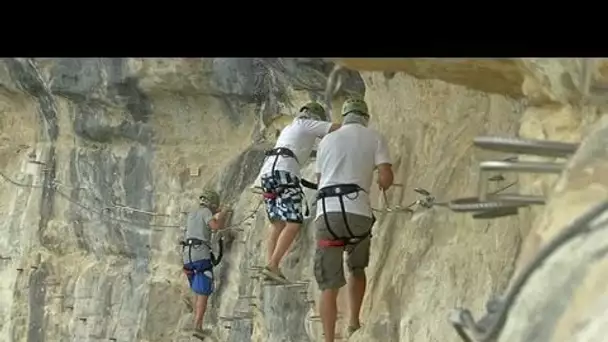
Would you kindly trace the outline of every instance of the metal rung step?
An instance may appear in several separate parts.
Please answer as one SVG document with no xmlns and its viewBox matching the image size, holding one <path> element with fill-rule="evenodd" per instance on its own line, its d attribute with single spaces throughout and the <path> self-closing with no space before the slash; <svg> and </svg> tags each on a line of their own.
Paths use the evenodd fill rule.
<svg viewBox="0 0 608 342">
<path fill-rule="evenodd" d="M 511 202 L 532 205 L 542 205 L 546 204 L 545 197 L 541 196 L 533 195 L 509 194 L 498 194 L 494 195 L 488 195 L 487 197 L 491 200 L 495 199 L 504 202 Z"/>
<path fill-rule="evenodd" d="M 518 162 L 496 161 L 484 161 L 479 163 L 480 170 L 485 171 L 511 171 L 518 172 L 541 173 L 561 173 L 565 167 L 564 163 L 531 162 Z"/>
<path fill-rule="evenodd" d="M 545 140 L 523 139 L 510 137 L 482 136 L 474 138 L 473 142 L 474 146 L 484 149 L 501 152 L 510 153 L 527 154 L 532 155 L 552 157 L 567 157 L 574 153 L 579 147 L 579 143 L 569 143 Z"/>
<path fill-rule="evenodd" d="M 483 200 L 477 197 L 473 197 L 461 198 L 453 200 L 448 203 L 448 207 L 455 212 L 483 212 L 502 209 L 525 207 L 531 205 L 540 205 L 544 204 L 544 198 L 538 196 L 511 194 L 498 194 L 494 195 L 486 195 L 488 200 Z"/>
<path fill-rule="evenodd" d="M 472 215 L 473 219 L 492 219 L 497 218 L 517 215 L 518 213 L 518 208 L 515 208 L 511 207 L 509 208 L 504 208 L 488 210 L 483 211 L 475 213 Z"/>
</svg>

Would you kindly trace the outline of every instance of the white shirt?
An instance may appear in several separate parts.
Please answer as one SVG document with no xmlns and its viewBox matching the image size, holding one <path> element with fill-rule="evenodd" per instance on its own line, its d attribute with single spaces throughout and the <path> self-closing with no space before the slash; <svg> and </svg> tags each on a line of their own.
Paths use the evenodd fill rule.
<svg viewBox="0 0 608 342">
<path fill-rule="evenodd" d="M 287 171 L 301 179 L 300 167 L 306 164 L 311 154 L 316 139 L 324 137 L 330 130 L 333 123 L 302 118 L 297 118 L 293 120 L 294 121 L 283 129 L 275 145 L 275 148 L 282 147 L 287 148 L 294 152 L 300 164 L 292 158 L 279 156 L 274 170 Z M 268 156 L 265 161 L 260 172 L 261 175 L 271 173 L 273 164 L 277 156 Z"/>
<path fill-rule="evenodd" d="M 358 124 L 347 124 L 323 138 L 320 143 L 317 151 L 316 172 L 321 174 L 319 188 L 340 184 L 357 184 L 367 192 L 359 191 L 358 196 L 351 194 L 342 197 L 346 212 L 371 217 L 372 213 L 368 194 L 372 184 L 374 170 L 378 165 L 391 162 L 386 140 L 383 136 L 374 130 Z M 325 197 L 326 212 L 341 212 L 339 197 Z M 317 201 L 317 217 L 323 214 L 322 201 Z"/>
</svg>

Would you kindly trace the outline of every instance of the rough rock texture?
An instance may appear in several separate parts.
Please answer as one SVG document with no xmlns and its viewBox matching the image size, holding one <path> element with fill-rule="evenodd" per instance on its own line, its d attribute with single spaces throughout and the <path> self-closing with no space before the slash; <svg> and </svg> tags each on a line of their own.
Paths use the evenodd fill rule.
<svg viewBox="0 0 608 342">
<path fill-rule="evenodd" d="M 606 260 L 608 225 L 608 212 L 604 212 L 595 222 L 592 232 L 581 234 L 569 240 L 556 250 L 536 272 L 532 274 L 528 282 L 522 289 L 511 310 L 500 341 L 603 341 L 606 335 L 605 327 L 608 304 L 605 299 L 607 291 L 605 277 L 608 271 Z M 545 211 L 539 218 L 534 230 L 529 238 L 545 246 L 562 231 L 567 224 L 608 199 L 608 183 L 605 176 L 608 171 L 608 116 L 604 116 L 595 129 L 591 131 L 577 152 L 569 162 L 567 169 L 558 181 Z M 550 279 L 551 286 L 547 287 L 547 279 Z"/>
<path fill-rule="evenodd" d="M 246 190 L 254 183 L 266 149 L 297 107 L 309 99 L 323 100 L 327 78 L 335 65 L 319 59 L 258 58 L 252 59 L 5 59 L 0 61 L 0 183 L 0 335 L 1 341 L 190 341 L 183 329 L 192 321 L 191 297 L 181 271 L 178 241 L 182 236 L 183 213 L 194 205 L 197 192 L 205 185 L 217 187 L 224 201 L 235 208 L 223 263 L 216 271 L 216 290 L 204 322 L 213 330 L 212 341 L 317 341 L 322 338 L 316 303 L 319 294 L 312 276 L 313 226 L 309 219 L 284 264 L 286 276 L 303 282 L 287 287 L 263 285 L 253 268 L 264 263 L 267 222 L 258 196 Z M 507 182 L 518 180 L 518 186 L 509 191 L 547 195 L 548 205 L 520 210 L 519 215 L 492 220 L 477 220 L 439 208 L 409 213 L 377 213 L 363 317 L 365 325 L 350 341 L 459 341 L 445 317 L 450 308 L 464 305 L 479 314 L 490 294 L 504 292 L 513 278 L 564 225 L 590 205 L 606 197 L 606 183 L 601 176 L 607 146 L 596 126 L 603 109 L 587 104 L 590 87 L 604 82 L 605 61 L 597 60 L 592 69 L 580 60 L 529 59 L 519 60 L 385 60 L 348 59 L 336 61 L 350 68 L 342 77 L 342 88 L 330 102 L 335 111 L 347 95 L 365 96 L 373 113 L 372 125 L 389 139 L 398 186 L 389 192 L 390 203 L 406 205 L 416 198 L 413 187 L 424 187 L 441 200 L 476 194 L 479 160 L 504 156 L 472 148 L 471 141 L 477 135 L 506 135 L 569 141 L 588 139 L 562 176 L 504 174 Z M 595 319 L 606 306 L 583 293 L 603 293 L 600 232 L 575 242 L 555 257 L 559 266 L 573 269 L 560 275 L 554 266 L 548 266 L 526 287 L 511 313 L 500 341 L 540 341 L 589 340 L 602 321 Z M 536 312 L 554 312 L 547 322 L 534 321 Z M 550 295 L 545 292 L 548 277 L 560 285 Z M 341 318 L 347 318 L 344 292 L 340 297 Z M 380 194 L 373 193 L 375 208 L 383 207 Z M 568 292 L 575 278 L 579 285 L 574 295 Z M 312 165 L 307 165 L 303 174 L 312 179 Z M 589 268 L 578 272 L 572 265 L 589 264 Z M 567 250 L 586 250 L 571 257 Z"/>
<path fill-rule="evenodd" d="M 350 58 L 336 60 L 338 64 L 354 70 L 375 71 L 381 71 L 389 78 L 393 76 L 395 72 L 403 72 L 422 79 L 439 79 L 447 82 L 466 86 L 473 89 L 505 95 L 519 99 L 522 95 L 521 83 L 524 79 L 515 60 L 509 59 L 481 59 L 477 60 L 465 59 L 432 58 L 422 59 L 400 58 L 380 58 L 376 59 Z"/>
<path fill-rule="evenodd" d="M 0 165 L 3 176 L 0 209 L 3 219 L 0 228 L 2 286 L 0 339 L 6 341 L 86 341 L 114 339 L 118 341 L 178 341 L 189 337 L 180 332 L 192 319 L 188 292 L 181 274 L 178 241 L 181 237 L 182 212 L 190 208 L 196 195 L 206 183 L 218 188 L 224 202 L 238 204 L 234 220 L 251 219 L 252 202 L 240 195 L 255 179 L 263 158 L 265 125 L 281 112 L 293 113 L 304 99 L 320 98 L 325 86 L 325 75 L 333 66 L 316 60 L 210 59 L 5 59 L 0 62 Z M 231 294 L 252 290 L 251 283 L 238 278 L 250 261 L 260 257 L 259 248 L 246 242 L 243 230 L 251 222 L 237 225 L 232 231 L 225 261 L 217 271 L 218 287 L 206 323 L 219 328 L 219 314 L 232 314 L 238 304 Z M 356 72 L 345 84 L 344 93 L 364 93 L 364 84 Z M 246 341 L 252 335 L 252 326 L 240 324 L 230 334 L 233 341 Z M 252 232 L 260 232 L 264 225 L 264 215 L 258 215 L 258 228 Z M 281 318 L 283 305 L 273 309 Z M 264 303 L 275 303 L 271 292 Z M 241 264 L 240 255 L 247 256 Z"/>
</svg>

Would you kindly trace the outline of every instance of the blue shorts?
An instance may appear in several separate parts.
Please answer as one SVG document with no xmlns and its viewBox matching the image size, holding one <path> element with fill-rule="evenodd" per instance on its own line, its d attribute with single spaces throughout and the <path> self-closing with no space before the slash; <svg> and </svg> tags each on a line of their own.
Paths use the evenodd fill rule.
<svg viewBox="0 0 608 342">
<path fill-rule="evenodd" d="M 214 284 L 212 264 L 210 259 L 204 259 L 185 264 L 183 268 L 184 272 L 187 276 L 190 287 L 194 293 L 198 295 L 209 296 L 214 292 Z"/>
<path fill-rule="evenodd" d="M 299 178 L 286 171 L 277 171 L 272 174 L 266 174 L 261 176 L 261 186 L 264 192 L 270 194 L 275 194 L 272 196 L 265 196 L 264 198 L 267 215 L 270 221 L 280 221 L 298 223 L 302 223 L 304 218 L 303 215 L 303 207 L 304 195 L 301 187 Z"/>
</svg>

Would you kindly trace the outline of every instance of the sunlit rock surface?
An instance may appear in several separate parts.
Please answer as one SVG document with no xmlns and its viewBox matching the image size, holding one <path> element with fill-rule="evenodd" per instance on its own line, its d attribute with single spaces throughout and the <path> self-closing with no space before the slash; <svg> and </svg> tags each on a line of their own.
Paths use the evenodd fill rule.
<svg viewBox="0 0 608 342">
<path fill-rule="evenodd" d="M 321 59 L 42 59 L 4 59 L 0 61 L 0 171 L 5 177 L 0 184 L 0 341 L 190 341 L 187 329 L 192 319 L 191 295 L 181 269 L 179 244 L 185 211 L 196 205 L 196 196 L 205 185 L 218 189 L 223 201 L 234 207 L 224 260 L 216 271 L 216 290 L 204 322 L 212 331 L 211 341 L 319 341 L 322 333 L 317 307 L 319 293 L 312 275 L 314 225 L 309 218 L 284 264 L 285 275 L 299 283 L 286 287 L 264 285 L 254 269 L 264 263 L 267 220 L 258 195 L 250 192 L 268 147 L 301 104 L 312 99 L 323 101 L 327 78 L 335 65 Z M 589 74 L 580 60 L 529 59 L 475 60 L 348 59 L 336 61 L 347 68 L 331 106 L 336 113 L 346 95 L 363 95 L 370 107 L 373 126 L 388 138 L 398 184 L 387 194 L 392 205 L 407 205 L 419 197 L 411 189 L 422 186 L 442 201 L 477 194 L 479 161 L 506 156 L 473 148 L 472 139 L 479 135 L 517 136 L 575 142 L 587 140 L 561 176 L 504 173 L 505 180 L 494 188 L 518 181 L 509 191 L 547 196 L 547 205 L 519 210 L 519 215 L 484 221 L 437 207 L 410 214 L 377 212 L 362 327 L 349 341 L 459 341 L 446 319 L 449 310 L 464 305 L 480 316 L 490 295 L 505 292 L 514 277 L 569 220 L 606 196 L 602 173 L 607 146 L 598 122 L 604 107 L 586 104 L 587 84 L 601 84 L 606 73 L 604 60 L 597 60 Z M 509 316 L 501 341 L 599 341 L 602 335 L 601 314 L 605 306 L 599 299 L 604 292 L 601 252 L 601 231 L 555 255 L 565 273 L 550 265 L 531 281 Z M 341 291 L 339 331 L 343 337 L 347 315 L 346 292 Z M 553 313 L 547 323 L 533 321 L 533 312 Z M 382 196 L 373 190 L 374 208 L 384 208 Z M 312 163 L 303 167 L 306 179 L 314 179 Z M 555 292 L 542 290 L 555 279 Z M 310 203 L 315 193 L 306 191 Z M 580 271 L 579 264 L 591 265 Z"/>
</svg>

